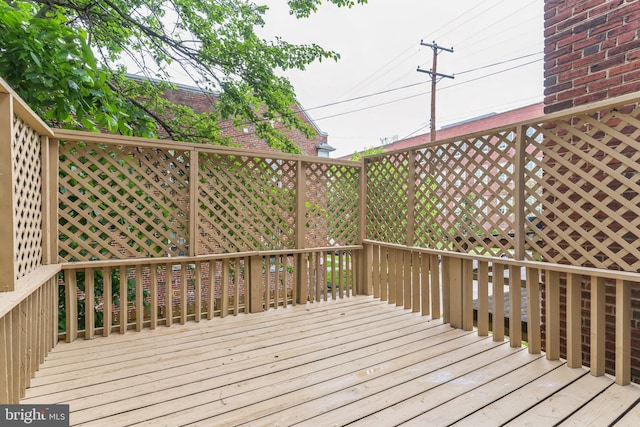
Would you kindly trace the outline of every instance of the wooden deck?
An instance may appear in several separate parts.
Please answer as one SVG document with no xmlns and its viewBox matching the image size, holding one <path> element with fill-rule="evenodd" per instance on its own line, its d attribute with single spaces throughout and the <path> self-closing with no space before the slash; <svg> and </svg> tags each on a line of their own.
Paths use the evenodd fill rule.
<svg viewBox="0 0 640 427">
<path fill-rule="evenodd" d="M 584 369 L 568 369 L 563 362 L 546 360 L 545 355 L 530 355 L 526 348 L 511 348 L 508 342 L 495 342 L 489 337 L 478 337 L 476 333 L 456 330 L 436 320 L 366 297 L 353 298 L 291 307 L 258 314 L 235 316 L 85 341 L 58 344 L 39 371 L 21 403 L 70 403 L 72 425 L 170 425 L 290 425 L 299 423 L 312 426 L 345 425 L 377 426 L 394 425 L 504 425 L 609 425 L 640 425 L 640 389 L 635 386 L 617 387 L 609 377 L 593 377 Z"/>
</svg>

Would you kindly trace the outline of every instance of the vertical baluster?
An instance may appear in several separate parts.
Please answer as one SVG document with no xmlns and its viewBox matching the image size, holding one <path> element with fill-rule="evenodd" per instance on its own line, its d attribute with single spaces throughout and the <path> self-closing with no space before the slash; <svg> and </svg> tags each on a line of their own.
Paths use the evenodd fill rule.
<svg viewBox="0 0 640 427">
<path fill-rule="evenodd" d="M 135 303 L 136 307 L 136 331 L 141 331 L 143 327 L 144 323 L 144 295 L 143 288 L 142 269 L 142 265 L 137 265 L 135 271 L 136 299 Z"/>
<path fill-rule="evenodd" d="M 431 285 L 430 274 L 430 261 L 431 255 L 422 253 L 420 257 L 420 278 L 422 315 L 426 316 L 431 314 L 431 301 L 430 289 Z"/>
<path fill-rule="evenodd" d="M 381 283 L 380 276 L 381 272 L 380 271 L 380 247 L 377 245 L 371 245 L 373 253 L 373 263 L 372 261 L 373 269 L 373 275 L 372 279 L 373 287 L 373 294 L 374 298 L 381 298 L 380 291 L 380 287 Z"/>
<path fill-rule="evenodd" d="M 411 279 L 412 311 L 415 313 L 421 311 L 420 304 L 421 306 L 420 280 L 421 254 L 418 252 L 412 252 L 411 257 L 412 257 L 411 264 Z"/>
<path fill-rule="evenodd" d="M 441 317 L 441 288 L 440 273 L 439 256 L 434 254 L 435 255 L 430 255 L 429 265 L 430 273 L 431 306 L 431 315 L 433 319 L 437 319 Z"/>
<path fill-rule="evenodd" d="M 494 263 L 493 262 L 491 278 L 492 277 L 493 296 L 492 301 L 492 321 L 493 337 L 494 341 L 503 341 L 505 334 L 504 298 L 504 264 Z"/>
<path fill-rule="evenodd" d="M 202 262 L 196 262 L 195 265 L 194 279 L 195 311 L 195 321 L 200 322 L 202 314 Z"/>
<path fill-rule="evenodd" d="M 66 328 L 66 342 L 72 342 L 76 340 L 77 336 L 77 325 L 78 321 L 77 304 L 77 287 L 76 270 L 71 269 L 64 272 L 65 282 Z"/>
<path fill-rule="evenodd" d="M 403 305 L 405 309 L 410 309 L 412 302 L 412 293 L 411 295 L 412 287 L 412 273 L 412 253 L 409 251 L 404 251 L 403 258 Z"/>
<path fill-rule="evenodd" d="M 85 339 L 89 340 L 94 338 L 95 328 L 95 284 L 94 269 L 88 267 L 85 271 Z"/>
<path fill-rule="evenodd" d="M 180 313 L 180 323 L 185 324 L 187 320 L 188 294 L 187 271 L 187 264 L 183 261 L 180 265 L 179 275 L 180 277 L 180 289 L 179 287 L 180 294 L 179 296 L 181 308 Z"/>
<path fill-rule="evenodd" d="M 574 274 L 567 274 L 567 300 L 566 298 L 567 309 L 566 320 L 567 324 L 566 328 L 567 338 L 567 365 L 571 368 L 580 368 L 582 365 L 582 356 L 581 309 L 581 276 Z"/>
<path fill-rule="evenodd" d="M 591 345 L 590 352 L 590 365 L 591 374 L 595 376 L 602 376 L 605 372 L 605 314 L 605 281 L 603 277 L 591 276 L 591 332 L 590 341 Z"/>
<path fill-rule="evenodd" d="M 555 271 L 546 271 L 545 295 L 546 299 L 545 303 L 546 307 L 546 356 L 548 360 L 558 360 L 560 352 L 560 300 L 559 277 L 559 273 Z"/>
<path fill-rule="evenodd" d="M 477 314 L 478 336 L 488 336 L 489 326 L 488 277 L 488 262 L 484 261 L 479 261 L 478 264 L 477 280 L 478 288 L 478 305 Z"/>
<path fill-rule="evenodd" d="M 380 297 L 381 301 L 388 301 L 389 299 L 390 280 L 389 269 L 390 269 L 389 256 L 387 248 L 380 247 L 380 287 L 381 285 L 380 293 Z"/>
<path fill-rule="evenodd" d="M 126 266 L 120 266 L 119 287 L 119 297 L 120 301 L 119 312 L 119 322 L 120 334 L 125 334 L 127 329 L 128 323 L 128 297 L 127 293 L 128 289 L 127 268 Z"/>
<path fill-rule="evenodd" d="M 214 299 L 215 291 L 215 260 L 210 260 L 208 264 L 207 292 L 207 319 L 209 320 L 213 319 L 215 311 L 215 297 Z"/>
<path fill-rule="evenodd" d="M 165 266 L 165 314 L 165 323 L 167 327 L 171 326 L 173 322 L 173 272 L 171 263 L 167 263 Z"/>
<path fill-rule="evenodd" d="M 279 305 L 280 295 L 280 284 L 279 286 L 280 276 L 279 271 L 281 263 L 281 255 L 276 255 L 274 258 L 274 309 L 278 309 Z"/>
<path fill-rule="evenodd" d="M 113 314 L 112 307 L 113 303 L 112 296 L 112 289 L 113 281 L 112 277 L 113 271 L 110 267 L 106 267 L 103 272 L 103 336 L 110 336 L 113 320 Z"/>
<path fill-rule="evenodd" d="M 631 321 L 631 286 L 630 282 L 624 281 L 619 278 L 616 282 L 616 312 L 615 359 L 615 376 L 617 385 L 629 385 L 631 378 L 631 329 L 630 325 Z"/>
<path fill-rule="evenodd" d="M 228 258 L 224 258 L 222 262 L 221 293 L 222 291 L 221 302 L 221 317 L 225 317 L 228 313 L 229 305 L 229 287 L 230 267 L 230 263 Z"/>
<path fill-rule="evenodd" d="M 538 269 L 527 268 L 527 285 L 527 313 L 528 327 L 527 331 L 528 335 L 529 353 L 534 354 L 539 354 L 541 351 L 541 333 L 540 310 L 540 285 L 539 276 L 540 274 Z"/>
<path fill-rule="evenodd" d="M 509 334 L 511 347 L 520 347 L 522 344 L 522 324 L 521 320 L 522 316 L 521 297 L 522 299 L 521 286 L 521 268 L 516 266 L 511 266 L 509 269 L 509 289 L 510 297 Z"/>
<path fill-rule="evenodd" d="M 473 261 L 469 259 L 461 260 L 462 266 L 461 284 L 462 314 L 462 329 L 469 331 L 473 330 Z"/>
<path fill-rule="evenodd" d="M 241 268 L 240 259 L 236 258 L 234 261 L 235 270 L 234 279 L 234 315 L 237 315 L 239 312 L 240 290 L 240 280 Z"/>
<path fill-rule="evenodd" d="M 150 329 L 156 329 L 158 322 L 158 276 L 157 271 L 158 265 L 153 263 L 150 267 L 150 275 L 149 273 L 150 281 L 149 289 L 150 293 Z"/>
</svg>

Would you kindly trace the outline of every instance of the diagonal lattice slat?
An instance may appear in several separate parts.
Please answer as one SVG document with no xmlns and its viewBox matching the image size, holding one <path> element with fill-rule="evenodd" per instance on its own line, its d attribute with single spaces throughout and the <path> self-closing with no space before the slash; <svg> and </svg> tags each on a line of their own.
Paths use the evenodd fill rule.
<svg viewBox="0 0 640 427">
<path fill-rule="evenodd" d="M 375 158 L 367 162 L 367 202 L 367 238 L 375 240 L 398 244 L 404 244 L 406 240 L 406 231 L 408 219 L 408 177 L 409 157 L 407 153 L 393 153 L 386 156 Z"/>
<path fill-rule="evenodd" d="M 269 159 L 231 155 L 201 154 L 200 159 L 198 207 L 199 205 L 199 243 L 200 253 L 218 253 L 255 250 L 272 250 L 294 248 L 295 241 L 296 162 L 288 160 Z"/>
<path fill-rule="evenodd" d="M 339 244 L 344 245 L 357 244 L 358 234 L 359 181 L 360 177 L 358 168 L 349 166 L 312 163 L 307 163 L 305 168 L 306 174 L 306 182 L 305 243 L 305 247 L 321 247 Z"/>
<path fill-rule="evenodd" d="M 640 178 L 638 168 L 640 153 L 637 142 L 640 137 L 640 107 L 634 106 L 587 115 L 585 114 L 538 127 L 535 132 L 543 137 L 529 142 L 537 145 L 527 160 L 536 166 L 527 171 L 527 198 L 531 203 L 530 211 L 540 210 L 541 205 L 543 230 L 527 242 L 539 258 L 554 262 L 602 268 L 609 268 L 636 271 L 640 270 Z"/>
<path fill-rule="evenodd" d="M 15 227 L 17 250 L 15 254 L 16 272 L 16 280 L 39 267 L 42 261 L 42 192 L 40 146 L 40 136 L 22 120 L 15 116 L 13 126 L 12 148 L 13 160 L 14 192 Z"/>
<path fill-rule="evenodd" d="M 488 134 L 482 134 L 463 140 L 456 140 L 418 150 L 416 162 L 417 167 L 416 180 L 414 242 L 419 246 L 492 256 L 510 254 L 514 248 L 513 235 L 515 231 L 514 216 L 514 167 L 512 161 L 515 151 L 515 128 Z"/>
<path fill-rule="evenodd" d="M 169 256 L 188 255 L 188 211 L 189 193 L 188 172 L 189 166 L 188 155 L 185 151 L 110 146 L 103 144 L 66 142 L 60 159 L 59 223 L 59 259 L 66 261 L 93 260 L 117 258 Z"/>
</svg>

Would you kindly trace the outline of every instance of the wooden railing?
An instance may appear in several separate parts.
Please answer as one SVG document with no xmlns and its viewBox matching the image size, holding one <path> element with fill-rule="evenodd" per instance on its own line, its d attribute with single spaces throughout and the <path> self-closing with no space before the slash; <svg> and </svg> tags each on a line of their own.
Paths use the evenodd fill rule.
<svg viewBox="0 0 640 427">
<path fill-rule="evenodd" d="M 590 342 L 589 366 L 592 374 L 598 376 L 605 374 L 607 332 L 605 326 L 605 317 L 610 314 L 606 308 L 604 287 L 607 280 L 615 282 L 615 356 L 615 372 L 616 382 L 623 385 L 629 383 L 631 374 L 631 287 L 640 280 L 639 274 L 599 269 L 584 269 L 567 265 L 467 255 L 365 240 L 366 262 L 373 272 L 367 283 L 374 295 L 384 301 L 434 317 L 440 317 L 440 300 L 443 320 L 457 328 L 472 330 L 476 327 L 479 336 L 487 336 L 491 332 L 494 340 L 501 341 L 508 337 L 513 347 L 519 347 L 526 340 L 530 354 L 540 354 L 543 344 L 548 360 L 559 360 L 562 341 L 566 342 L 566 359 L 569 367 L 576 368 L 583 365 L 583 342 Z M 591 289 L 590 320 L 587 333 L 582 320 L 581 285 L 584 278 L 595 284 Z M 561 303 L 560 284 L 561 278 L 567 281 L 566 302 L 567 306 L 566 329 L 562 332 L 560 311 Z M 526 313 L 526 336 L 522 335 L 523 313 Z M 505 303 L 505 282 L 509 298 Z M 544 317 L 540 316 L 545 303 Z M 542 301 L 542 290 L 546 297 Z M 525 297 L 520 296 L 525 289 Z"/>
<path fill-rule="evenodd" d="M 417 307 L 417 289 L 426 294 L 429 282 L 412 283 L 419 265 L 421 279 L 437 280 L 440 268 L 444 320 L 460 328 L 473 328 L 473 281 L 476 276 L 478 329 L 481 334 L 487 333 L 487 280 L 493 280 L 492 329 L 496 340 L 504 335 L 503 271 L 509 270 L 509 324 L 511 345 L 520 346 L 522 307 L 520 301 L 521 276 L 526 276 L 529 351 L 547 350 L 547 358 L 566 357 L 572 367 L 588 364 L 596 376 L 607 372 L 614 373 L 619 384 L 629 383 L 632 369 L 636 380 L 640 379 L 640 366 L 631 366 L 631 289 L 640 283 L 640 229 L 638 221 L 640 195 L 640 95 L 634 94 L 499 128 L 363 158 L 366 194 L 366 247 L 365 253 L 378 253 L 365 262 L 374 272 L 367 285 L 378 296 L 377 283 L 384 284 L 388 276 L 388 289 L 380 288 L 379 295 L 398 305 L 424 311 L 424 305 Z M 605 288 L 615 289 L 614 303 L 607 303 Z M 538 288 L 541 282 L 544 300 L 542 311 Z M 615 331 L 607 326 L 615 312 Z M 541 332 L 538 312 L 544 311 Z M 561 317 L 566 317 L 566 328 L 561 327 Z M 633 328 L 636 339 L 640 338 L 640 330 Z M 610 355 L 615 348 L 615 362 Z"/>
<path fill-rule="evenodd" d="M 616 348 L 614 374 L 621 385 L 631 378 L 631 289 L 640 279 L 640 230 L 637 211 L 640 202 L 639 97 L 634 95 L 488 131 L 369 157 L 358 163 L 192 144 L 49 129 L 0 81 L 0 235 L 14 251 L 0 260 L 0 302 L 0 402 L 16 402 L 45 354 L 56 343 L 55 328 L 60 314 L 60 335 L 67 341 L 257 311 L 294 304 L 370 293 L 392 304 L 443 319 L 456 327 L 477 330 L 501 341 L 506 335 L 516 347 L 526 338 L 531 352 L 546 350 L 548 358 L 556 359 L 565 353 L 570 367 L 584 364 L 583 343 L 587 341 L 592 374 L 604 374 L 607 346 Z M 607 318 L 613 316 L 606 300 L 607 281 L 615 288 L 615 346 L 608 341 Z M 521 299 L 511 297 L 505 307 L 505 279 L 511 296 L 520 294 L 525 276 L 527 337 L 523 337 Z M 589 295 L 590 307 L 585 319 L 582 292 Z M 566 329 L 561 329 L 561 310 L 566 310 Z"/>
<path fill-rule="evenodd" d="M 353 285 L 356 275 L 354 262 L 362 248 L 358 245 L 308 250 L 248 252 L 188 257 L 79 262 L 63 264 L 63 294 L 64 332 L 60 332 L 60 338 L 70 342 L 79 337 L 86 339 L 134 330 L 153 329 L 159 326 L 166 326 L 242 313 L 254 313 L 298 303 L 348 297 L 357 292 Z"/>
<path fill-rule="evenodd" d="M 0 293 L 0 403 L 18 403 L 44 358 L 57 342 L 57 315 L 58 311 L 57 274 L 60 269 L 58 265 L 42 266 L 37 270 L 22 277 L 16 283 L 17 291 Z"/>
</svg>

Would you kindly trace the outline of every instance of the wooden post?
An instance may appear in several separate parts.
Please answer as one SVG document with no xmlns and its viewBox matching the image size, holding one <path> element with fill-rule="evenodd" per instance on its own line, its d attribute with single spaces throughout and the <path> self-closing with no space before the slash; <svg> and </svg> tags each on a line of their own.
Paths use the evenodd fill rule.
<svg viewBox="0 0 640 427">
<path fill-rule="evenodd" d="M 406 246 L 410 247 L 414 245 L 415 223 L 415 197 L 416 189 L 415 191 L 416 177 L 416 154 L 415 150 L 409 150 L 408 155 L 407 202 L 407 223 L 405 243 Z"/>
<path fill-rule="evenodd" d="M 367 178 L 366 167 L 367 163 L 363 157 L 361 161 L 360 175 L 359 206 L 358 237 L 358 244 L 363 245 L 363 262 L 360 263 L 361 269 L 360 279 L 357 288 L 358 294 L 365 295 L 371 295 L 373 286 L 372 279 L 372 270 L 373 266 L 371 257 L 372 253 L 372 247 L 363 243 L 366 238 L 367 192 Z"/>
<path fill-rule="evenodd" d="M 263 268 L 262 269 L 263 258 L 260 256 L 253 256 L 249 258 L 250 267 L 249 282 L 249 293 L 248 304 L 250 313 L 256 313 L 264 311 L 263 310 L 262 274 Z"/>
<path fill-rule="evenodd" d="M 41 161 L 42 169 L 41 173 L 42 189 L 42 233 L 43 265 L 57 263 L 58 251 L 57 247 L 58 237 L 57 197 L 59 185 L 58 165 L 59 159 L 58 140 L 43 136 L 41 148 Z"/>
<path fill-rule="evenodd" d="M 198 177 L 199 173 L 199 153 L 195 150 L 191 150 L 189 153 L 189 221 L 189 255 L 192 256 L 198 255 L 199 218 L 199 206 L 198 202 L 199 190 L 199 181 Z"/>
<path fill-rule="evenodd" d="M 15 291 L 16 271 L 15 259 L 17 251 L 17 245 L 14 227 L 15 223 L 13 157 L 12 149 L 13 143 L 13 124 L 14 116 L 12 95 L 0 93 L 0 240 L 6 252 L 0 259 L 0 291 Z"/>
<path fill-rule="evenodd" d="M 631 286 L 630 282 L 624 281 L 619 278 L 616 282 L 616 323 L 615 346 L 615 377 L 617 385 L 629 385 L 631 378 Z"/>
<path fill-rule="evenodd" d="M 306 206 L 306 165 L 300 159 L 297 163 L 297 167 L 296 204 L 296 249 L 304 249 L 306 242 L 306 222 L 305 218 Z M 308 297 L 307 276 L 307 254 L 296 254 L 295 258 L 296 266 L 295 265 L 297 303 L 303 304 L 307 302 Z"/>
<path fill-rule="evenodd" d="M 525 125 L 519 125 L 516 130 L 514 169 L 514 216 L 515 222 L 514 226 L 515 238 L 515 248 L 514 259 L 523 261 L 525 253 L 525 198 L 524 194 L 525 182 L 525 173 L 526 135 Z"/>
</svg>

